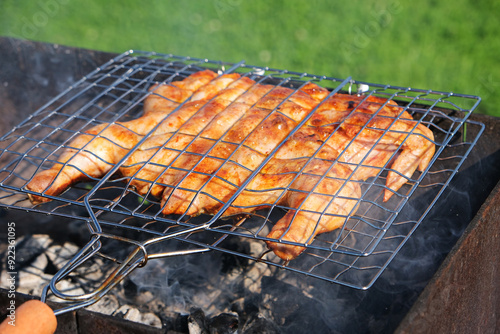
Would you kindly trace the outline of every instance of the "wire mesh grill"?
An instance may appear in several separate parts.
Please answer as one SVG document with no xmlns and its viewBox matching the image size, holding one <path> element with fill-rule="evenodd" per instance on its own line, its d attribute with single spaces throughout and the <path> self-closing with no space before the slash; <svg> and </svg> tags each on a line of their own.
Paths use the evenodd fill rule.
<svg viewBox="0 0 500 334">
<path fill-rule="evenodd" d="M 481 134 L 483 125 L 466 119 L 480 102 L 479 97 L 362 82 L 259 67 L 160 54 L 131 51 L 117 57 L 74 84 L 0 139 L 0 205 L 82 220 L 97 238 L 117 238 L 136 246 L 143 259 L 181 254 L 176 252 L 163 252 L 161 245 L 175 238 L 189 253 L 213 250 L 226 252 L 290 270 L 356 288 L 369 288 L 423 219 L 460 167 Z M 356 209 L 336 215 L 346 220 L 340 228 L 300 243 L 270 238 L 268 234 L 274 224 L 294 208 L 276 201 L 254 211 L 252 205 L 235 207 L 234 214 L 222 216 L 226 210 L 277 152 L 279 145 L 253 170 L 247 168 L 250 177 L 239 185 L 226 182 L 236 188 L 229 200 L 220 203 L 221 209 L 211 215 L 190 216 L 186 214 L 165 215 L 161 212 L 165 205 L 149 192 L 141 193 L 131 185 L 137 181 L 206 196 L 220 202 L 219 198 L 201 188 L 196 190 L 161 183 L 160 179 L 141 179 L 138 175 L 124 176 L 117 172 L 127 164 L 127 159 L 156 132 L 157 126 L 142 137 L 117 164 L 111 164 L 103 177 L 95 177 L 86 173 L 87 179 L 59 195 L 40 194 L 25 187 L 38 172 L 49 169 L 68 148 L 85 152 L 85 148 L 72 148 L 71 141 L 92 128 L 133 120 L 141 116 L 146 98 L 155 93 L 150 89 L 157 84 L 174 82 L 206 68 L 219 74 L 238 73 L 258 83 L 290 88 L 294 94 L 311 82 L 329 90 L 329 97 L 338 92 L 359 96 L 378 97 L 396 102 L 413 117 L 415 126 L 409 130 L 413 135 L 418 124 L 432 130 L 436 151 L 429 166 L 423 172 L 415 172 L 400 189 L 394 192 L 388 202 L 382 199 L 390 164 L 378 168 L 376 175 L 365 180 L 348 180 L 359 185 L 362 196 L 346 200 L 356 200 Z M 282 260 L 271 252 L 263 253 L 252 248 L 252 242 L 274 241 L 307 248 L 298 258 L 291 261 Z M 217 179 L 216 173 L 208 174 L 196 171 L 194 167 L 178 167 L 172 163 L 161 168 Z M 316 107 L 288 133 L 282 144 L 318 113 Z M 32 205 L 27 195 L 40 195 L 52 199 L 47 203 Z M 221 159 L 209 150 L 197 159 Z M 292 181 L 288 186 L 271 188 L 282 193 L 291 188 Z M 179 156 L 192 154 L 187 147 L 177 152 Z M 319 178 L 312 172 L 317 183 L 329 178 L 326 174 Z M 314 190 L 303 191 L 305 196 L 318 195 Z M 164 142 L 155 149 L 159 152 L 168 148 Z M 332 199 L 344 195 L 319 193 Z M 323 216 L 333 215 L 322 210 L 314 213 Z M 223 140 L 212 140 L 212 148 Z M 294 177 L 309 173 L 303 169 Z M 281 103 L 271 113 L 279 113 Z M 247 242 L 249 247 L 233 247 Z M 149 163 L 155 165 L 154 159 L 149 157 Z M 242 143 L 231 143 L 241 147 Z M 199 132 L 193 138 L 200 138 Z"/>
</svg>

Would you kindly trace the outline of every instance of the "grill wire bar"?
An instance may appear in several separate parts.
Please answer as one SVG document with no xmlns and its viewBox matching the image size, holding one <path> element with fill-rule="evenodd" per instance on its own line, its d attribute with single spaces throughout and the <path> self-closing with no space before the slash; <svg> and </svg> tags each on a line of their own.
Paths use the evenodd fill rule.
<svg viewBox="0 0 500 334">
<path fill-rule="evenodd" d="M 51 293 L 58 298 L 68 301 L 71 305 L 55 312 L 62 313 L 94 303 L 135 268 L 145 265 L 148 259 L 200 253 L 215 250 L 262 262 L 275 267 L 359 289 L 367 289 L 373 284 L 428 213 L 472 150 L 484 129 L 484 125 L 467 119 L 481 100 L 476 96 L 367 83 L 350 78 L 340 79 L 248 65 L 242 62 L 236 64 L 148 52 L 129 51 L 111 60 L 68 88 L 0 139 L 0 206 L 59 216 L 86 224 L 92 236 L 88 244 L 58 273 L 44 291 L 43 300 Z M 413 136 L 419 124 L 433 131 L 436 151 L 428 167 L 409 178 L 407 183 L 386 202 L 381 201 L 381 194 L 386 187 L 384 182 L 390 169 L 389 163 L 379 169 L 376 176 L 363 181 L 346 180 L 359 183 L 362 190 L 362 197 L 357 199 L 357 210 L 344 215 L 346 221 L 341 228 L 300 243 L 266 237 L 267 232 L 290 208 L 275 201 L 266 209 L 243 215 L 221 216 L 282 146 L 277 145 L 223 205 L 213 216 L 163 215 L 161 202 L 151 194 L 141 195 L 130 184 L 138 175 L 128 178 L 115 175 L 128 159 L 155 131 L 161 122 L 150 131 L 102 178 L 89 177 L 90 181 L 79 183 L 57 197 L 36 193 L 25 188 L 36 173 L 58 163 L 57 159 L 63 149 L 71 148 L 70 141 L 96 125 L 104 125 L 104 130 L 112 124 L 135 119 L 140 116 L 145 99 L 152 94 L 151 87 L 159 83 L 167 84 L 208 68 L 219 74 L 236 73 L 260 83 L 291 88 L 293 95 L 310 82 L 329 89 L 329 96 L 339 93 L 363 95 L 365 100 L 372 96 L 396 101 L 404 112 L 411 114 L 415 125 L 408 133 Z M 67 295 L 55 286 L 89 259 L 98 256 L 117 262 L 117 267 L 104 282 L 93 291 L 79 296 Z M 234 244 L 271 241 L 306 247 L 306 251 L 295 260 L 285 262 L 270 252 L 256 253 L 238 248 Z M 126 244 L 129 254 L 124 257 L 106 254 L 101 247 L 109 240 Z M 315 114 L 321 102 L 283 139 L 282 143 L 288 139 Z M 42 195 L 53 200 L 47 203 L 31 205 L 27 195 Z M 223 141 L 222 137 L 199 159 L 213 158 L 212 149 Z M 375 131 L 369 124 L 370 120 L 380 115 L 386 101 L 362 128 Z M 217 173 L 237 149 L 209 176 L 209 180 L 218 180 Z M 185 249 L 169 249 L 168 243 L 174 240 Z M 198 195 L 212 196 L 201 188 L 197 191 L 186 189 Z M 195 168 L 183 170 L 187 175 L 198 175 Z M 189 154 L 189 146 L 200 134 L 178 155 Z M 167 149 L 167 142 L 157 148 L 157 153 Z M 326 209 L 316 213 L 322 217 L 330 215 Z M 294 180 L 304 173 L 306 164 L 295 176 Z M 278 113 L 286 98 L 271 113 Z M 306 198 L 317 194 L 313 191 L 304 192 Z M 163 172 L 176 169 L 172 162 Z M 178 184 L 172 190 L 187 190 Z M 319 184 L 326 177 L 326 173 L 315 182 Z M 333 201 L 335 194 L 323 194 Z M 365 167 L 363 160 L 354 170 Z M 236 147 L 241 148 L 246 141 L 241 141 Z M 179 105 L 173 112 L 186 104 L 189 100 Z"/>
</svg>

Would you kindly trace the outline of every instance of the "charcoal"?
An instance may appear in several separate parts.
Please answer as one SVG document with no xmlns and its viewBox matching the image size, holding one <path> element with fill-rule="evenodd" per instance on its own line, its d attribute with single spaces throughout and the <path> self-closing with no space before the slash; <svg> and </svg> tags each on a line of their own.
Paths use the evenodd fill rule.
<svg viewBox="0 0 500 334">
<path fill-rule="evenodd" d="M 241 297 L 243 298 L 239 298 L 233 301 L 230 308 L 231 311 L 236 313 L 238 314 L 240 318 L 246 316 L 245 303 L 245 298 Z M 258 307 L 257 306 L 256 311 L 258 311 Z"/>
<path fill-rule="evenodd" d="M 124 294 L 125 297 L 130 299 L 136 297 L 139 291 L 139 289 L 136 283 L 128 277 L 127 277 L 122 281 L 122 285 Z"/>
<path fill-rule="evenodd" d="M 238 314 L 240 324 L 246 322 L 248 318 L 249 318 L 260 312 L 260 307 L 259 307 L 262 303 L 262 295 L 257 293 L 253 293 L 241 298 L 236 299 L 231 305 L 230 309 Z"/>
<path fill-rule="evenodd" d="M 280 328 L 273 322 L 266 318 L 259 313 L 248 320 L 243 327 L 241 333 L 246 334 L 276 334 L 281 333 Z"/>
<path fill-rule="evenodd" d="M 204 311 L 198 308 L 193 308 L 190 313 L 189 317 L 188 318 L 188 325 L 189 333 L 192 334 L 209 334 L 209 332 L 206 325 L 206 317 Z"/>
<path fill-rule="evenodd" d="M 306 294 L 302 288 L 291 285 L 275 277 L 264 277 L 262 280 L 263 291 L 268 291 L 266 303 L 271 313 L 268 317 L 273 320 L 279 325 L 287 328 L 287 332 L 293 332 L 300 331 L 300 328 L 308 328 L 313 328 L 319 333 L 331 331 L 323 318 L 319 317 L 312 317 L 312 315 L 317 315 L 322 314 L 321 305 L 317 301 L 313 295 Z M 272 292 L 275 291 L 289 291 L 285 294 L 277 294 Z"/>
<path fill-rule="evenodd" d="M 23 269 L 19 271 L 17 277 L 19 281 L 19 286 L 18 291 L 22 290 L 26 290 L 35 289 L 40 283 L 40 277 L 42 277 L 45 269 L 48 263 L 47 257 L 43 253 L 30 262 L 30 266 Z"/>
<path fill-rule="evenodd" d="M 234 313 L 223 313 L 211 318 L 207 323 L 209 330 L 210 334 L 230 334 L 237 333 L 238 329 L 238 322 L 239 324 L 238 314 Z"/>
<path fill-rule="evenodd" d="M 148 313 L 142 313 L 140 323 L 142 323 L 146 325 L 158 328 L 162 328 L 162 322 L 160 318 L 154 314 L 150 312 L 146 312 Z"/>
<path fill-rule="evenodd" d="M 117 316 L 123 319 L 126 319 L 131 321 L 138 322 L 140 321 L 140 315 L 139 311 L 135 308 L 134 308 L 129 305 L 124 305 L 120 307 L 111 315 L 116 316 Z"/>
<path fill-rule="evenodd" d="M 45 268 L 45 273 L 52 276 L 56 274 L 59 270 L 55 264 L 44 254 L 45 258 L 46 256 L 48 260 L 48 262 Z"/>
<path fill-rule="evenodd" d="M 271 270 L 267 264 L 257 262 L 252 266 L 244 273 L 243 280 L 244 288 L 253 293 L 260 293 L 262 290 L 261 284 L 261 279 L 266 276 L 271 275 Z"/>
<path fill-rule="evenodd" d="M 245 258 L 241 257 L 228 253 L 221 253 L 221 273 L 228 273 L 235 269 L 245 268 L 249 265 L 249 260 Z M 250 251 L 250 246 L 248 242 L 241 242 L 241 240 L 235 239 L 230 239 L 225 245 L 226 248 L 233 251 L 246 254 Z"/>
<path fill-rule="evenodd" d="M 163 327 L 168 333 L 173 332 L 187 333 L 189 330 L 188 326 L 188 322 L 189 314 L 183 314 L 175 312 L 165 311 L 158 313 L 163 323 Z"/>
<path fill-rule="evenodd" d="M 15 279 L 16 291 L 22 293 L 38 295 L 42 292 L 43 287 L 52 277 L 45 274 L 49 261 L 47 257 L 44 253 L 45 249 L 52 243 L 52 239 L 46 234 L 36 235 L 26 235 L 17 239 L 15 256 L 16 260 L 14 269 L 10 270 L 0 271 L 0 281 L 7 282 L 8 271 L 16 271 Z M 7 252 L 3 252 L 0 256 L 2 260 L 4 268 L 7 269 Z"/>
<path fill-rule="evenodd" d="M 50 236 L 44 235 L 34 235 L 32 236 L 28 235 L 18 239 L 16 245 L 16 260 L 15 264 L 16 268 L 16 271 L 22 271 L 23 268 L 27 267 L 40 256 L 51 242 Z"/>
</svg>

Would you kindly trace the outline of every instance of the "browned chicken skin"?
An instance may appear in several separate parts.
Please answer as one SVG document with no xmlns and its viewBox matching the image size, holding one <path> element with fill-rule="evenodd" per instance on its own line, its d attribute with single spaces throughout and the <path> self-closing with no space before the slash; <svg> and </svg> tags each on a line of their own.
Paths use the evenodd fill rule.
<svg viewBox="0 0 500 334">
<path fill-rule="evenodd" d="M 146 98 L 144 105 L 144 116 L 128 122 L 121 122 L 113 124 L 100 124 L 73 139 L 58 159 L 58 163 L 53 165 L 50 169 L 39 172 L 34 177 L 26 186 L 29 190 L 52 196 L 57 196 L 72 185 L 80 181 L 101 177 L 115 164 L 150 131 L 161 121 L 169 126 L 170 131 L 174 130 L 184 123 L 189 113 L 183 112 L 174 112 L 169 117 L 165 118 L 168 113 L 172 111 L 196 91 L 202 88 L 217 76 L 211 71 L 205 71 L 197 72 L 183 80 L 169 85 L 154 86 L 151 88 L 152 94 Z M 30 194 L 30 198 L 33 203 L 48 202 L 49 198 Z M 199 108 L 191 112 L 196 112 Z"/>
<path fill-rule="evenodd" d="M 151 194 L 162 199 L 162 214 L 215 214 L 234 196 L 234 200 L 222 215 L 250 212 L 276 205 L 289 209 L 284 217 L 277 222 L 267 236 L 267 245 L 283 260 L 292 260 L 300 254 L 316 235 L 338 229 L 355 212 L 361 197 L 361 181 L 380 174 L 382 169 L 389 168 L 384 195 L 385 202 L 410 178 L 416 169 L 425 170 L 434 153 L 433 134 L 429 129 L 416 121 L 393 101 L 377 97 L 336 94 L 326 99 L 328 91 L 310 82 L 299 89 L 260 84 L 238 74 L 216 75 L 209 71 L 201 71 L 179 82 L 153 87 L 154 93 L 145 99 L 143 116 L 133 121 L 99 125 L 74 139 L 52 168 L 36 174 L 26 187 L 33 191 L 55 196 L 80 180 L 102 177 L 135 146 L 128 159 L 118 168 L 120 172 L 141 195 Z M 46 197 L 31 195 L 32 202 L 46 201 Z M 313 114 L 301 128 L 296 126 L 314 110 Z M 135 147 L 156 126 L 158 127 L 139 146 Z M 274 155 L 264 164 L 265 159 L 274 151 Z M 260 167 L 253 179 L 247 179 Z M 241 186 L 248 181 L 246 187 L 240 191 Z"/>
</svg>

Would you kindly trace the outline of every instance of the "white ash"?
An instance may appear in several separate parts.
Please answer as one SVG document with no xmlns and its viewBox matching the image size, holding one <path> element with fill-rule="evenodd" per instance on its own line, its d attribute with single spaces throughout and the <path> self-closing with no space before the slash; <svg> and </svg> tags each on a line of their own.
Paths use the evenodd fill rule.
<svg viewBox="0 0 500 334">
<path fill-rule="evenodd" d="M 145 313 L 141 313 L 138 309 L 134 308 L 129 305 L 123 305 L 116 310 L 112 315 L 114 316 L 118 316 L 124 319 L 131 321 L 145 324 L 153 327 L 162 328 L 162 323 L 160 318 L 154 314 L 150 312 Z"/>
<path fill-rule="evenodd" d="M 118 300 L 115 295 L 110 294 L 106 294 L 97 302 L 87 307 L 86 309 L 92 311 L 97 312 L 108 315 L 112 315 L 120 306 L 120 304 Z"/>
<path fill-rule="evenodd" d="M 47 250 L 46 254 L 55 266 L 60 270 L 67 262 L 67 261 L 79 251 L 79 247 L 66 241 L 63 245 L 53 245 L 49 248 Z M 37 236 L 32 236 L 35 237 Z"/>
</svg>

